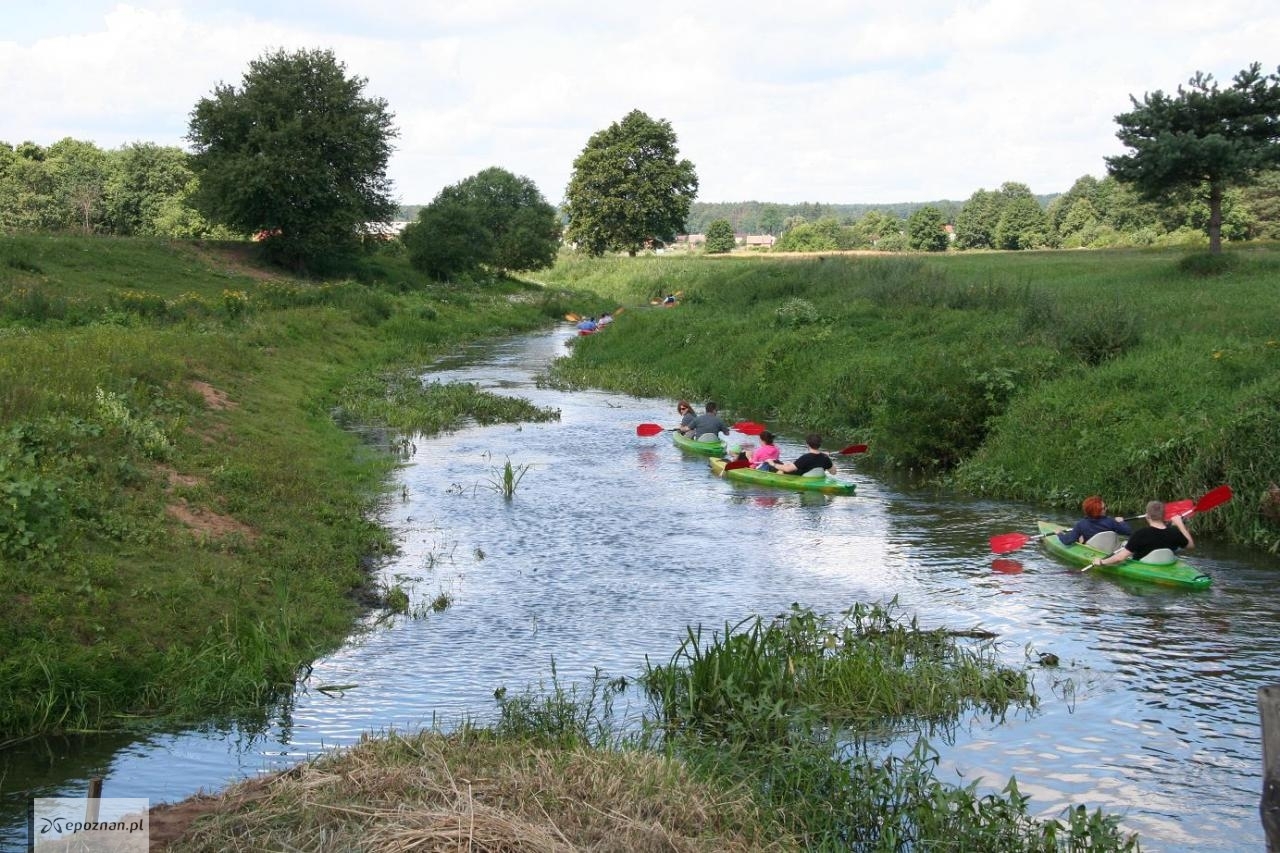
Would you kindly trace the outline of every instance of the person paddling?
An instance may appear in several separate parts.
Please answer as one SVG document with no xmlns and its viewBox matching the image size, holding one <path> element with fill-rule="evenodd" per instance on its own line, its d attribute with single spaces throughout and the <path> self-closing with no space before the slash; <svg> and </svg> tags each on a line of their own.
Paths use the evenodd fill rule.
<svg viewBox="0 0 1280 853">
<path fill-rule="evenodd" d="M 831 457 L 820 449 L 822 439 L 819 433 L 809 433 L 806 437 L 806 452 L 800 455 L 795 461 L 779 464 L 771 462 L 771 467 L 778 473 L 805 475 L 812 471 L 820 469 L 829 475 L 835 475 L 836 467 Z"/>
<path fill-rule="evenodd" d="M 1130 526 L 1122 516 L 1111 517 L 1106 515 L 1107 505 L 1099 495 L 1091 495 L 1082 502 L 1084 517 L 1077 521 L 1072 528 L 1059 534 L 1059 539 L 1062 544 L 1067 545 L 1086 542 L 1096 534 L 1106 531 L 1113 531 L 1119 535 L 1128 536 L 1133 532 Z"/>
<path fill-rule="evenodd" d="M 1176 515 L 1172 518 L 1170 527 L 1164 520 L 1165 506 L 1163 502 L 1154 500 L 1147 503 L 1146 514 L 1147 527 L 1137 530 L 1121 548 L 1106 558 L 1096 559 L 1092 562 L 1093 566 L 1115 565 L 1129 559 L 1139 560 L 1158 549 L 1168 549 L 1174 551 L 1183 548 L 1194 548 L 1194 541 L 1181 515 Z"/>
<path fill-rule="evenodd" d="M 718 405 L 713 401 L 708 401 L 705 406 L 705 413 L 695 417 L 690 426 L 689 434 L 696 440 L 704 442 L 711 442 L 720 441 L 720 434 L 729 435 L 730 429 L 718 415 Z"/>
</svg>

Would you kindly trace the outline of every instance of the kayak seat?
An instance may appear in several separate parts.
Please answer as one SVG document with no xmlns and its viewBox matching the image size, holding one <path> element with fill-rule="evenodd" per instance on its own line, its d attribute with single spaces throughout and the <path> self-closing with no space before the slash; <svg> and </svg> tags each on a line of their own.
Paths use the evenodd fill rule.
<svg viewBox="0 0 1280 853">
<path fill-rule="evenodd" d="M 1171 549 L 1165 548 L 1160 548 L 1152 551 L 1142 558 L 1139 562 L 1150 564 L 1166 564 L 1173 563 L 1177 560 L 1174 553 Z"/>
<path fill-rule="evenodd" d="M 1102 531 L 1089 538 L 1085 543 L 1089 547 L 1102 551 L 1108 554 L 1114 553 L 1119 548 L 1119 538 L 1117 532 L 1108 530 L 1109 531 Z"/>
<path fill-rule="evenodd" d="M 819 468 L 814 468 L 805 472 L 802 476 L 816 478 L 821 477 L 825 477 L 826 473 L 825 469 Z"/>
<path fill-rule="evenodd" d="M 700 442 L 711 443 L 719 441 L 719 435 L 712 433 L 707 433 L 696 437 L 696 440 Z"/>
</svg>

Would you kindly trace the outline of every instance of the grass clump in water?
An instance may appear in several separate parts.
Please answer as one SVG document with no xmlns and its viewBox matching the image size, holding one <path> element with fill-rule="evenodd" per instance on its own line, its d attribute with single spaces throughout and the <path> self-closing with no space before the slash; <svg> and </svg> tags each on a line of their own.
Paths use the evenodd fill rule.
<svg viewBox="0 0 1280 853">
<path fill-rule="evenodd" d="M 244 838 L 260 848 L 382 850 L 437 849 L 770 851 L 839 850 L 1127 851 L 1137 849 L 1137 837 L 1120 831 L 1116 817 L 1076 806 L 1057 820 L 1040 820 L 1027 814 L 1028 800 L 1012 778 L 1001 790 L 982 793 L 977 782 L 958 788 L 936 779 L 937 753 L 922 738 L 903 756 L 885 748 L 893 738 L 859 739 L 854 729 L 887 733 L 936 724 L 972 702 L 999 713 L 1005 705 L 1034 699 L 1024 676 L 996 665 L 988 655 L 962 651 L 963 640 L 987 646 L 991 636 L 977 631 L 928 631 L 895 618 L 892 605 L 854 608 L 835 621 L 798 608 L 772 623 L 750 618 L 697 654 L 686 640 L 666 668 L 651 668 L 642 680 L 659 711 L 638 733 L 620 728 L 612 702 L 628 688 L 626 679 L 607 679 L 598 669 L 584 686 L 562 684 L 553 661 L 550 683 L 515 695 L 496 690 L 500 718 L 488 729 L 466 724 L 455 732 L 390 733 L 268 779 L 244 783 L 190 809 L 209 814 L 170 850 L 244 849 Z M 905 702 L 887 695 L 900 688 L 910 695 Z"/>
</svg>

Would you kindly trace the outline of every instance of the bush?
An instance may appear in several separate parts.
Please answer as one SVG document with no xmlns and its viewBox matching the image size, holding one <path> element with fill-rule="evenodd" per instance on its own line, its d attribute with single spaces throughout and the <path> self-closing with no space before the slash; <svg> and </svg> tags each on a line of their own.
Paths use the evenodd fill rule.
<svg viewBox="0 0 1280 853">
<path fill-rule="evenodd" d="M 1089 365 L 1097 365 L 1123 354 L 1139 345 L 1141 338 L 1138 317 L 1131 313 L 1118 312 L 1110 305 L 1089 307 L 1068 315 L 1059 327 L 1059 347 Z"/>
<path fill-rule="evenodd" d="M 1232 270 L 1237 264 L 1234 256 L 1221 253 L 1197 252 L 1185 256 L 1178 261 L 1177 268 L 1182 273 L 1205 278 L 1226 274 Z"/>
</svg>

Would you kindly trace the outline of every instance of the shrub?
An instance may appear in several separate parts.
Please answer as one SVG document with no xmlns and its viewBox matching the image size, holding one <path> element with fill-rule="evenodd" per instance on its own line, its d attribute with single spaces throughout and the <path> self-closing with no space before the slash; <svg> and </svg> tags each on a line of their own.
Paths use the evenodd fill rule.
<svg viewBox="0 0 1280 853">
<path fill-rule="evenodd" d="M 1204 278 L 1222 275 L 1231 271 L 1236 265 L 1236 260 L 1234 256 L 1220 253 L 1196 252 L 1185 256 L 1178 261 L 1177 268 L 1179 272 Z"/>
<path fill-rule="evenodd" d="M 1059 347 L 1090 365 L 1096 365 L 1129 351 L 1140 343 L 1139 319 L 1131 313 L 1117 312 L 1111 305 L 1088 307 L 1070 315 L 1059 327 Z"/>
</svg>

